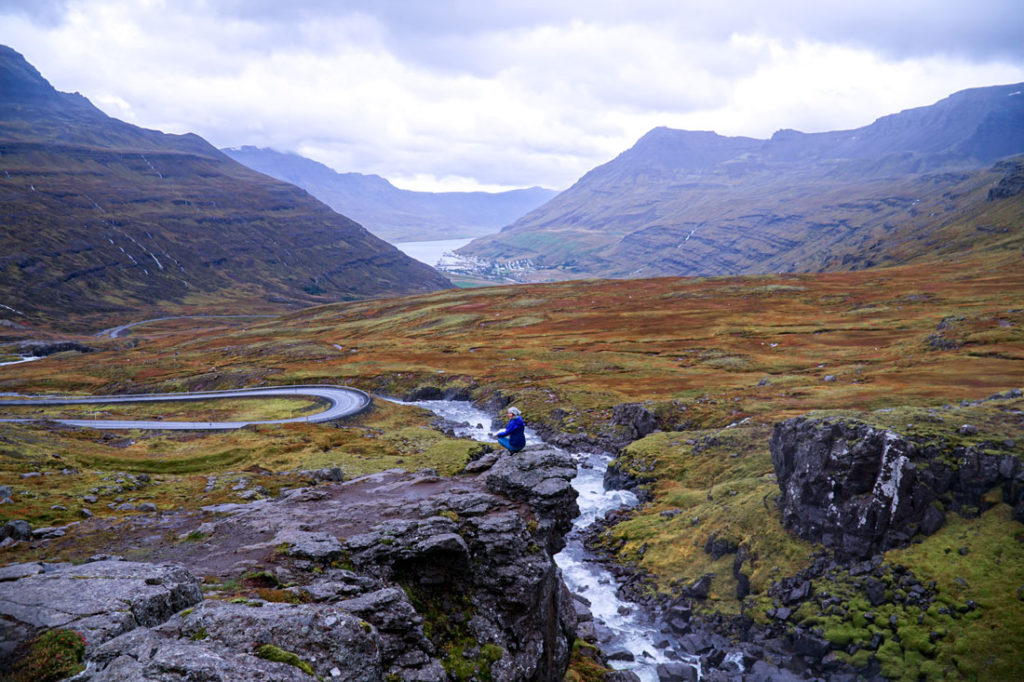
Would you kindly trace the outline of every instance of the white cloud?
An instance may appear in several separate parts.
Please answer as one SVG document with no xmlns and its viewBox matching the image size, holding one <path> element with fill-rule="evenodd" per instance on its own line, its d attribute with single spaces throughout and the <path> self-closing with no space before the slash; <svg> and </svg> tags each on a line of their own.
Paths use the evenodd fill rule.
<svg viewBox="0 0 1024 682">
<path fill-rule="evenodd" d="M 0 6 L 0 41 L 22 52 L 59 90 L 80 91 L 112 116 L 169 132 L 196 132 L 217 146 L 260 145 L 301 153 L 342 171 L 374 172 L 411 188 L 541 186 L 564 188 L 588 170 L 626 149 L 648 130 L 659 125 L 765 138 L 780 127 L 813 131 L 857 127 L 896 110 L 929 104 L 959 89 L 1024 80 L 1024 42 L 1009 39 L 1024 13 L 1016 0 L 884 3 L 874 0 L 858 3 L 740 0 L 730 3 L 666 0 L 523 1 L 409 3 L 396 0 L 354 0 L 344 3 L 302 0 L 58 0 L 19 3 Z"/>
</svg>

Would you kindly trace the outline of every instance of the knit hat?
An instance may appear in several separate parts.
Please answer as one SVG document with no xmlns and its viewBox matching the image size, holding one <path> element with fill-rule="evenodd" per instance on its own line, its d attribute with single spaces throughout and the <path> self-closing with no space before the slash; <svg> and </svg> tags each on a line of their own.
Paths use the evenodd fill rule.
<svg viewBox="0 0 1024 682">
<path fill-rule="evenodd" d="M 508 407 L 508 412 L 516 416 L 520 416 L 521 414 L 520 410 L 518 408 L 514 407 Z"/>
</svg>

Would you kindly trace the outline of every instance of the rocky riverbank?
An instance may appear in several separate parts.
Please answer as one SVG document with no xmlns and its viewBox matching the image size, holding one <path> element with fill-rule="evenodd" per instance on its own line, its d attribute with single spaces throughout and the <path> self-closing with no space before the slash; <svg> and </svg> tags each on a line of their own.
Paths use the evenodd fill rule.
<svg viewBox="0 0 1024 682">
<path fill-rule="evenodd" d="M 799 679 L 887 679 L 914 676 L 977 674 L 962 658 L 963 648 L 976 632 L 989 631 L 993 655 L 984 664 L 1012 668 L 1013 645 L 999 636 L 1020 619 L 1024 573 L 1008 561 L 1022 554 L 1020 524 L 1024 519 L 1024 467 L 1021 462 L 1022 391 L 1014 390 L 957 406 L 814 414 L 775 424 L 768 449 L 777 489 L 773 502 L 787 531 L 811 542 L 812 556 L 801 571 L 776 576 L 751 590 L 751 577 L 757 568 L 776 560 L 756 550 L 754 529 L 722 526 L 676 507 L 657 512 L 665 525 L 680 514 L 694 530 L 676 543 L 700 543 L 708 562 L 728 570 L 669 585 L 646 568 L 645 545 L 625 552 L 625 536 L 608 530 L 650 512 L 640 509 L 613 516 L 591 530 L 589 549 L 619 563 L 620 594 L 662 619 L 670 649 L 700 657 L 706 679 L 763 679 L 767 661 Z M 663 444 L 686 444 L 686 459 L 670 460 L 675 476 L 697 476 L 697 467 L 719 466 L 717 476 L 724 478 L 721 456 L 738 463 L 751 454 L 733 450 L 745 441 L 734 430 L 688 438 L 683 434 L 666 434 L 656 442 L 635 446 L 609 472 L 607 482 L 645 490 L 654 510 L 660 501 L 650 491 L 664 479 L 665 465 L 652 457 L 672 457 Z M 716 487 L 714 496 L 736 495 L 741 482 Z M 737 611 L 728 609 L 725 589 L 735 590 Z M 661 680 L 686 679 L 667 672 Z M 745 512 L 737 499 L 732 515 Z M 708 488 L 706 509 L 711 509 L 712 490 Z M 929 541 L 942 530 L 942 541 Z"/>
<path fill-rule="evenodd" d="M 80 557 L 81 563 L 9 565 L 0 575 L 0 671 L 17 670 L 33 658 L 41 632 L 61 628 L 84 636 L 83 670 L 76 680 L 282 680 L 319 678 L 345 680 L 443 680 L 447 679 L 562 680 L 576 634 L 577 610 L 551 558 L 578 511 L 570 481 L 576 470 L 571 460 L 559 452 L 537 448 L 514 458 L 488 456 L 492 462 L 471 462 L 469 473 L 446 480 L 426 470 L 415 474 L 395 471 L 288 491 L 276 499 L 206 508 L 202 513 L 139 514 L 123 525 L 92 519 L 77 524 L 75 536 L 103 544 L 107 557 Z"/>
</svg>

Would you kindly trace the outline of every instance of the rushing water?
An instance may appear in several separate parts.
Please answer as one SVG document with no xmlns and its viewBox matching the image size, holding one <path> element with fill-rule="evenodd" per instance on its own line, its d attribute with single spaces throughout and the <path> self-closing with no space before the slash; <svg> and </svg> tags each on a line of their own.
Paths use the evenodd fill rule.
<svg viewBox="0 0 1024 682">
<path fill-rule="evenodd" d="M 46 356 L 22 356 L 19 360 L 0 362 L 0 366 L 10 365 L 39 360 Z"/>
<path fill-rule="evenodd" d="M 607 654 L 624 650 L 633 654 L 635 661 L 612 661 L 615 668 L 632 670 L 645 682 L 657 682 L 656 665 L 668 660 L 656 645 L 663 637 L 638 609 L 618 599 L 616 592 L 618 584 L 614 576 L 597 562 L 584 547 L 582 541 L 584 530 L 611 510 L 637 504 L 637 497 L 628 491 L 605 491 L 602 478 L 611 459 L 607 454 L 585 453 L 571 453 L 577 464 L 578 473 L 572 484 L 579 493 L 578 502 L 581 512 L 567 538 L 567 546 L 554 557 L 571 592 L 588 600 L 596 623 L 602 648 Z M 492 442 L 491 416 L 464 401 L 435 400 L 406 403 L 425 408 L 454 423 L 466 425 L 454 428 L 457 436 Z M 528 445 L 544 442 L 528 427 L 526 433 Z"/>
</svg>

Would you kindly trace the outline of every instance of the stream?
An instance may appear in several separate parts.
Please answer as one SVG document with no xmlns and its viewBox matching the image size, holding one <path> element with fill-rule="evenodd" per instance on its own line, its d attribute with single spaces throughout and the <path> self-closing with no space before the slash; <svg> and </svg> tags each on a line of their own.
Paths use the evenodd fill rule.
<svg viewBox="0 0 1024 682">
<path fill-rule="evenodd" d="M 613 660 L 609 663 L 617 669 L 633 671 L 644 682 L 658 682 L 656 666 L 669 660 L 656 645 L 664 636 L 635 605 L 619 600 L 616 593 L 619 582 L 583 546 L 584 529 L 611 510 L 637 504 L 638 500 L 632 492 L 620 490 L 605 491 L 603 484 L 604 473 L 612 458 L 605 454 L 580 452 L 570 454 L 577 464 L 578 472 L 571 485 L 579 492 L 578 502 L 581 512 L 567 538 L 566 547 L 554 558 L 571 593 L 587 599 L 593 614 L 601 648 L 607 654 L 629 652 L 635 660 Z M 491 416 L 466 401 L 432 400 L 402 403 L 422 407 L 459 426 L 455 428 L 456 436 L 494 443 Z M 526 427 L 527 444 L 545 444 L 533 430 Z M 698 667 L 698 660 L 692 660 L 691 664 Z"/>
</svg>

